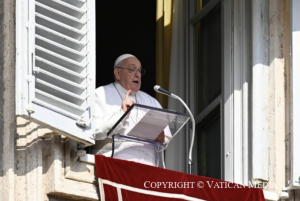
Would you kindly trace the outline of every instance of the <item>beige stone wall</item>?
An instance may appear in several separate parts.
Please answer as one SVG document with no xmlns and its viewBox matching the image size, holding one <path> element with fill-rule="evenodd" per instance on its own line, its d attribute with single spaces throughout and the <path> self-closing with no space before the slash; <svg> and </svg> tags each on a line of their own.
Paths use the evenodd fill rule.
<svg viewBox="0 0 300 201">
<path fill-rule="evenodd" d="M 13 188 L 9 188 L 11 195 L 5 194 L 6 190 L 5 185 L 8 181 L 8 177 L 3 177 L 3 188 L 0 189 L 0 200 L 40 201 L 57 200 L 99 200 L 98 186 L 95 175 L 94 166 L 79 162 L 77 152 L 78 143 L 74 141 L 57 134 L 46 128 L 45 128 L 29 119 L 21 117 L 17 117 L 16 132 L 14 136 L 16 140 L 13 160 L 14 166 L 11 168 L 12 176 L 9 181 L 13 185 Z"/>
<path fill-rule="evenodd" d="M 289 11 L 289 7 L 285 7 L 285 1 L 270 1 L 269 3 L 269 64 L 270 62 L 269 71 L 269 93 L 268 100 L 270 129 L 270 143 L 269 158 L 270 156 L 269 166 L 270 188 L 267 189 L 268 191 L 275 192 L 279 195 L 282 189 L 285 185 L 285 114 L 285 92 L 286 86 L 284 55 L 284 49 L 285 27 L 287 23 L 284 19 L 285 13 Z"/>
<path fill-rule="evenodd" d="M 283 18 L 285 23 L 284 28 L 284 39 L 283 44 L 284 60 L 285 70 L 284 74 L 285 78 L 285 99 L 286 97 L 285 104 L 285 148 L 284 152 L 285 158 L 285 186 L 288 186 L 288 181 L 290 180 L 291 176 L 291 162 L 290 158 L 291 150 L 291 129 L 290 131 L 291 126 L 290 121 L 291 117 L 290 110 L 291 110 L 290 99 L 290 42 L 291 44 L 290 37 L 290 0 L 284 0 L 285 14 L 284 12 Z M 289 199 L 286 201 L 300 201 L 300 189 L 295 190 L 289 191 Z"/>
<path fill-rule="evenodd" d="M 15 85 L 15 22 L 15 0 L 0 0 L 0 200 L 10 201 L 14 199 L 14 147 L 15 143 L 14 134 L 16 129 L 15 124 Z"/>
<path fill-rule="evenodd" d="M 51 200 L 98 200 L 98 190 L 97 183 L 95 179 L 95 175 L 94 166 L 79 162 L 78 160 L 77 151 L 78 144 L 74 141 L 54 133 L 50 130 L 32 121 L 18 116 L 17 121 L 16 145 L 15 158 L 15 200 L 26 200 L 30 201 Z"/>
<path fill-rule="evenodd" d="M 291 169 L 290 152 L 290 103 L 290 75 L 290 0 L 269 0 L 269 60 L 270 64 L 269 85 L 269 121 L 271 126 L 270 131 L 270 148 L 269 155 L 270 153 L 269 170 L 270 179 L 269 181 L 271 188 L 266 189 L 271 192 L 276 192 L 279 201 L 279 196 L 282 191 L 282 188 L 288 186 L 288 181 L 290 178 Z M 300 201 L 300 190 L 289 191 L 289 197 L 288 201 Z"/>
</svg>

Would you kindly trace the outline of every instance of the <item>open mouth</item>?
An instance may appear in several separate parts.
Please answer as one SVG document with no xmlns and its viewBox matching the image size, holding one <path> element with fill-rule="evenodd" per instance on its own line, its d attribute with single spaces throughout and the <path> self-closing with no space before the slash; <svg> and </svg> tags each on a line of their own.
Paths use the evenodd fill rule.
<svg viewBox="0 0 300 201">
<path fill-rule="evenodd" d="M 139 81 L 133 81 L 134 83 L 139 84 Z"/>
</svg>

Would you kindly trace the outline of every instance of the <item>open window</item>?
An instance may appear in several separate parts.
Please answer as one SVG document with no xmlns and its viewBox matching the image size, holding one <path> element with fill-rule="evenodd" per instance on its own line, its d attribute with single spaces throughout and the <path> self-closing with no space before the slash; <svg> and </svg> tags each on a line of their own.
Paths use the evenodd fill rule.
<svg viewBox="0 0 300 201">
<path fill-rule="evenodd" d="M 16 71 L 16 95 L 17 105 L 16 112 L 17 114 L 44 124 L 57 132 L 82 143 L 87 146 L 95 143 L 92 137 L 93 127 L 92 119 L 94 111 L 93 104 L 94 100 L 95 78 L 95 0 L 21 0 L 16 2 L 17 18 L 16 23 L 17 29 L 16 56 L 17 54 Z"/>
</svg>

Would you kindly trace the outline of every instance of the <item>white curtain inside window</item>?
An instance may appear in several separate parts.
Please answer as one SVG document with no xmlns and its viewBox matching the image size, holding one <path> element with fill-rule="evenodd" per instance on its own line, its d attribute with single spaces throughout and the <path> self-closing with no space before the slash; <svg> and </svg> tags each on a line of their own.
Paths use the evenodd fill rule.
<svg viewBox="0 0 300 201">
<path fill-rule="evenodd" d="M 187 20 L 186 15 L 187 1 L 174 0 L 173 13 L 172 35 L 171 50 L 170 67 L 169 90 L 173 93 L 182 98 L 184 101 L 187 100 L 186 85 L 187 66 L 185 66 L 186 62 L 186 57 L 185 53 L 186 45 L 186 32 L 185 34 Z M 187 128 L 183 127 L 182 131 L 176 135 L 176 137 L 172 140 L 167 149 L 165 154 L 166 168 L 182 172 L 186 172 L 186 169 L 188 161 L 186 141 L 187 140 L 186 135 L 188 134 L 183 131 Z M 184 106 L 177 100 L 169 98 L 168 104 L 168 108 L 180 112 L 185 112 Z"/>
</svg>

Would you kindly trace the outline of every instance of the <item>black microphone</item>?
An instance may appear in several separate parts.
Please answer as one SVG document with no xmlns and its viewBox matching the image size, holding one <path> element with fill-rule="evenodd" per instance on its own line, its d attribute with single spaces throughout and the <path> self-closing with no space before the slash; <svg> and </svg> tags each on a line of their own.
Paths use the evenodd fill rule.
<svg viewBox="0 0 300 201">
<path fill-rule="evenodd" d="M 160 86 L 159 85 L 155 85 L 154 88 L 155 91 L 169 96 L 173 96 L 172 95 L 171 93 Z"/>
</svg>

